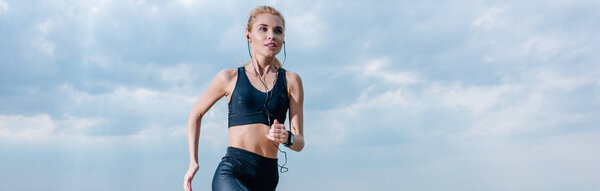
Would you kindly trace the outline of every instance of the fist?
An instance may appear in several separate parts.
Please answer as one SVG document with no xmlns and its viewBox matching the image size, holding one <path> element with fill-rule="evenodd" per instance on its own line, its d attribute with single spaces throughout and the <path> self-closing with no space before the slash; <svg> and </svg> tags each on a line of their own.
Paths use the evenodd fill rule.
<svg viewBox="0 0 600 191">
<path fill-rule="evenodd" d="M 289 136 L 285 126 L 284 124 L 279 124 L 279 122 L 275 119 L 273 124 L 270 129 L 268 134 L 265 134 L 265 135 L 268 139 L 277 143 L 287 143 L 288 137 Z"/>
</svg>

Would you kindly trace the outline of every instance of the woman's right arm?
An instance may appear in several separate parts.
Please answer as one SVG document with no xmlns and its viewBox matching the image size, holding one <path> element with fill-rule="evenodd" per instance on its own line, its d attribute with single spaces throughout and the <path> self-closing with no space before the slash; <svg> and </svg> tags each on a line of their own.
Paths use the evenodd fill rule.
<svg viewBox="0 0 600 191">
<path fill-rule="evenodd" d="M 190 111 L 188 118 L 187 134 L 190 157 L 190 162 L 189 167 L 184 179 L 184 190 L 191 190 L 191 182 L 198 169 L 198 145 L 200 133 L 200 126 L 203 115 L 221 98 L 227 95 L 227 86 L 235 75 L 236 69 L 224 69 L 215 76 L 211 82 L 207 90 L 199 99 Z"/>
</svg>

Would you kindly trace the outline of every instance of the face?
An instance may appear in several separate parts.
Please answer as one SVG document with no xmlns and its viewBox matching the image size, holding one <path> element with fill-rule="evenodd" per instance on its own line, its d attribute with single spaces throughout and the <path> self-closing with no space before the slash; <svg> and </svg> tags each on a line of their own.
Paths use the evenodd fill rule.
<svg viewBox="0 0 600 191">
<path fill-rule="evenodd" d="M 253 54 L 269 57 L 273 57 L 278 54 L 281 50 L 285 34 L 284 33 L 283 22 L 278 16 L 266 13 L 262 13 L 264 14 L 257 15 L 252 26 L 251 31 L 246 31 L 246 35 L 250 37 L 250 42 Z"/>
</svg>

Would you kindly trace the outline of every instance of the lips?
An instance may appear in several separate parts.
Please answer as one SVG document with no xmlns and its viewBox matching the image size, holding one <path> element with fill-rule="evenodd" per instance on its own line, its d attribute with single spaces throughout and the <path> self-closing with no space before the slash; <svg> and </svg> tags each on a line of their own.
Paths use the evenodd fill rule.
<svg viewBox="0 0 600 191">
<path fill-rule="evenodd" d="M 270 50 L 274 50 L 276 48 L 276 44 L 274 43 L 267 43 L 265 46 L 269 48 Z"/>
</svg>

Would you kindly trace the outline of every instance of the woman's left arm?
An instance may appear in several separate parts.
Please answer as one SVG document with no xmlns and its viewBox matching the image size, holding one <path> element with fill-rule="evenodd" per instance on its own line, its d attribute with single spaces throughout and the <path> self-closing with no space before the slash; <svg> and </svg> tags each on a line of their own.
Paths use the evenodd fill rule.
<svg viewBox="0 0 600 191">
<path fill-rule="evenodd" d="M 293 72 L 287 72 L 286 77 L 288 82 L 289 108 L 289 121 L 290 129 L 294 136 L 293 145 L 289 148 L 295 151 L 299 152 L 303 149 L 305 144 L 303 134 L 303 106 L 304 96 L 303 87 L 301 79 L 299 75 Z"/>
</svg>

